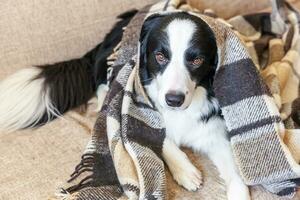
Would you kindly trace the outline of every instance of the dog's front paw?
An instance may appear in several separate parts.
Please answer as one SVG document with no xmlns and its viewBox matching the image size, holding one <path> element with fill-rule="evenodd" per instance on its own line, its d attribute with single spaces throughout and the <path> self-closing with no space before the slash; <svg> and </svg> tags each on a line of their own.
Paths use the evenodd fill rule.
<svg viewBox="0 0 300 200">
<path fill-rule="evenodd" d="M 189 163 L 183 164 L 172 172 L 174 178 L 177 182 L 178 184 L 182 186 L 186 189 L 190 191 L 195 191 L 201 187 L 202 185 L 202 175 L 201 173 L 195 166 L 188 162 Z"/>
<path fill-rule="evenodd" d="M 185 188 L 190 191 L 195 191 L 201 187 L 202 183 L 202 177 L 201 173 L 190 161 L 186 154 L 179 149 L 177 145 L 173 142 L 167 138 L 164 142 L 163 151 L 163 155 L 164 159 L 167 164 L 170 171 L 173 177 L 177 183 Z"/>
</svg>

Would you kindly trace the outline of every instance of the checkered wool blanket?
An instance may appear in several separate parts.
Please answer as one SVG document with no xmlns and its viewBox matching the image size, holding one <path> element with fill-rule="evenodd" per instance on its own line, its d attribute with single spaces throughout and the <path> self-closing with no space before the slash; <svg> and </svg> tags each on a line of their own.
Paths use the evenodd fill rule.
<svg viewBox="0 0 300 200">
<path fill-rule="evenodd" d="M 165 128 L 159 112 L 152 106 L 144 90 L 139 77 L 138 47 L 139 32 L 145 19 L 154 12 L 162 14 L 183 10 L 187 10 L 192 14 L 202 18 L 211 28 L 216 36 L 218 49 L 218 66 L 214 82 L 214 89 L 221 106 L 223 115 L 227 125 L 232 148 L 236 163 L 245 182 L 249 185 L 261 185 L 270 192 L 282 196 L 292 197 L 300 183 L 300 132 L 295 129 L 300 123 L 300 101 L 298 94 L 300 71 L 300 59 L 299 55 L 300 47 L 299 29 L 300 15 L 289 4 L 279 1 L 273 1 L 273 13 L 262 13 L 243 16 L 237 16 L 228 20 L 219 19 L 212 11 L 208 10 L 201 14 L 188 6 L 177 1 L 162 2 L 142 9 L 132 20 L 123 33 L 122 41 L 108 61 L 112 64 L 112 72 L 109 90 L 93 131 L 92 138 L 88 145 L 79 164 L 71 176 L 70 183 L 60 192 L 68 199 L 78 199 L 82 200 L 95 199 L 167 199 L 167 189 L 165 169 L 161 156 L 165 135 Z"/>
</svg>

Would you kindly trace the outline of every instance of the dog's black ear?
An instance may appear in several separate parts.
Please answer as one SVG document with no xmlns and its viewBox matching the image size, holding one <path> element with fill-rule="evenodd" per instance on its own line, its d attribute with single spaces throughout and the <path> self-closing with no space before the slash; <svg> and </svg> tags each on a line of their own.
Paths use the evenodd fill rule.
<svg viewBox="0 0 300 200">
<path fill-rule="evenodd" d="M 150 15 L 144 22 L 142 26 L 142 27 L 140 35 L 140 41 L 141 43 L 144 39 L 153 28 L 154 26 L 155 28 L 155 24 L 156 26 L 158 22 L 161 17 L 165 15 L 157 14 L 152 14 L 154 15 Z"/>
<path fill-rule="evenodd" d="M 144 21 L 140 34 L 140 40 L 139 38 L 140 46 L 140 53 L 139 57 L 140 69 L 140 76 L 143 83 L 147 82 L 145 81 L 143 80 L 149 80 L 150 77 L 147 68 L 147 54 L 148 56 L 147 47 L 148 43 L 149 35 L 154 28 L 159 24 L 159 20 L 165 15 L 158 14 L 154 14 L 150 16 Z"/>
</svg>

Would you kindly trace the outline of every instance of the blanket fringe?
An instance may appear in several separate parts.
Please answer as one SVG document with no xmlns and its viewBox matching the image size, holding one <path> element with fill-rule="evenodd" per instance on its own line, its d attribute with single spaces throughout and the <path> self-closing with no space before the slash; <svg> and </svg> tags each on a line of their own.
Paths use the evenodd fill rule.
<svg viewBox="0 0 300 200">
<path fill-rule="evenodd" d="M 82 174 L 86 172 L 90 173 L 91 174 L 87 176 L 78 183 L 64 190 L 70 193 L 81 188 L 86 186 L 92 184 L 94 179 L 93 180 L 94 175 L 93 170 L 94 172 L 95 159 L 94 154 L 90 153 L 87 153 L 83 155 L 82 154 L 81 161 L 75 168 L 74 172 L 70 175 L 70 179 L 66 182 L 70 183 L 72 182 Z"/>
</svg>

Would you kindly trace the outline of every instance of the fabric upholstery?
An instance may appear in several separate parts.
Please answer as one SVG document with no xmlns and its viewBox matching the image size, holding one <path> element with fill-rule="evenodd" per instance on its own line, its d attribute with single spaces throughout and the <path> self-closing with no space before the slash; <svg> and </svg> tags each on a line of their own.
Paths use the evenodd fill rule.
<svg viewBox="0 0 300 200">
<path fill-rule="evenodd" d="M 142 7 L 158 0 L 114 0 L 109 2 L 105 0 L 67 0 L 63 1 L 57 0 L 50 0 L 40 1 L 32 0 L 20 1 L 0 0 L 0 80 L 22 68 L 38 65 L 53 63 L 81 56 L 100 42 L 113 25 L 117 15 L 130 9 Z M 63 117 L 66 119 L 58 119 L 43 127 L 32 130 L 28 130 L 11 133 L 0 132 L 0 149 L 1 153 L 0 160 L 0 200 L 38 200 L 53 196 L 57 187 L 61 185 L 68 177 L 64 176 L 71 172 L 78 161 L 88 139 L 95 120 L 95 104 L 91 102 L 87 112 L 72 111 Z"/>
<path fill-rule="evenodd" d="M 270 0 L 253 0 L 249 1 L 241 0 L 224 0 L 220 1 L 216 0 L 217 1 L 199 0 L 187 0 L 188 4 L 192 7 L 197 9 L 201 11 L 205 10 L 207 8 L 214 10 L 215 13 L 220 17 L 227 19 L 236 15 L 253 13 L 253 11 L 257 11 L 262 10 L 262 11 L 271 9 L 270 8 Z M 288 0 L 288 2 L 296 3 L 300 3 L 299 2 L 298 0 Z"/>
<path fill-rule="evenodd" d="M 142 7 L 158 0 L 146 0 L 142 1 L 136 0 L 114 0 L 109 2 L 105 0 L 91 0 L 87 1 L 81 0 L 67 0 L 63 1 L 57 0 L 46 0 L 41 2 L 34 0 L 23 1 L 21 0 L 12 1 L 8 0 L 0 0 L 0 11 L 1 15 L 0 20 L 0 65 L 2 70 L 0 72 L 0 80 L 4 77 L 14 72 L 18 69 L 35 65 L 40 65 L 52 63 L 82 56 L 86 52 L 100 42 L 112 26 L 117 15 L 130 9 Z"/>
</svg>

